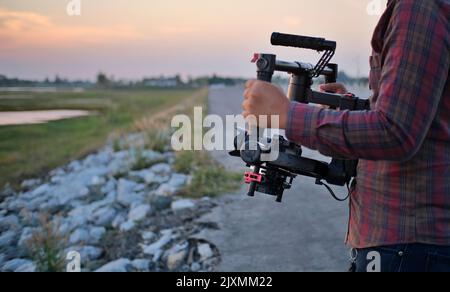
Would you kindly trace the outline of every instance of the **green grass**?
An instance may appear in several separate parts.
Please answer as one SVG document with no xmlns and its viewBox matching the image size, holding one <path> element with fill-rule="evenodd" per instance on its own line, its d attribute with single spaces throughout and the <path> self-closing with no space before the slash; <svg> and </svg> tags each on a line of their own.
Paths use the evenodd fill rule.
<svg viewBox="0 0 450 292">
<path fill-rule="evenodd" d="M 237 190 L 242 185 L 242 174 L 240 173 L 229 171 L 219 163 L 210 157 L 209 153 L 202 151 L 185 151 L 177 153 L 174 165 L 174 170 L 178 172 L 192 175 L 192 179 L 191 183 L 179 191 L 177 195 L 184 197 L 195 198 L 200 198 L 206 196 L 212 197 Z"/>
<path fill-rule="evenodd" d="M 80 93 L 0 93 L 0 111 L 18 111 L 64 109 L 92 110 L 96 114 L 89 117 L 58 121 L 40 125 L 4 126 L 0 127 L 0 187 L 9 182 L 14 185 L 24 178 L 43 175 L 50 170 L 60 166 L 70 161 L 84 156 L 98 148 L 106 142 L 110 134 L 114 132 L 125 132 L 132 129 L 134 122 L 175 105 L 197 92 L 193 90 L 93 90 Z"/>
</svg>

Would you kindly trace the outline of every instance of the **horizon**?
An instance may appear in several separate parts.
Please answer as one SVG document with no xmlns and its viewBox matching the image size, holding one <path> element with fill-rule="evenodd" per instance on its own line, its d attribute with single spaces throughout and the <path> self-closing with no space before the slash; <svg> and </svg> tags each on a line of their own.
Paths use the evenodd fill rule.
<svg viewBox="0 0 450 292">
<path fill-rule="evenodd" d="M 367 15 L 366 6 L 371 1 L 347 0 L 324 4 L 324 0 L 311 3 L 305 0 L 257 1 L 253 0 L 243 3 L 233 0 L 222 3 L 197 0 L 186 3 L 180 0 L 163 1 L 157 0 L 151 1 L 137 0 L 130 3 L 124 0 L 110 1 L 106 0 L 82 1 L 81 16 L 68 16 L 66 6 L 71 1 L 45 0 L 36 1 L 14 0 L 3 0 L 0 9 L 0 72 L 10 78 L 41 80 L 58 75 L 71 80 L 94 80 L 99 71 L 121 79 L 133 80 L 149 76 L 172 75 L 179 74 L 185 78 L 189 76 L 208 76 L 214 74 L 224 76 L 250 78 L 255 75 L 254 68 L 250 63 L 251 56 L 257 51 L 274 53 L 288 61 L 317 62 L 317 53 L 291 48 L 270 47 L 270 34 L 275 31 L 321 37 L 337 41 L 338 47 L 334 61 L 340 65 L 341 70 L 354 77 L 367 76 L 369 69 L 370 41 L 378 16 Z M 348 15 L 354 18 L 348 22 Z M 322 15 L 318 21 L 318 14 Z"/>
</svg>

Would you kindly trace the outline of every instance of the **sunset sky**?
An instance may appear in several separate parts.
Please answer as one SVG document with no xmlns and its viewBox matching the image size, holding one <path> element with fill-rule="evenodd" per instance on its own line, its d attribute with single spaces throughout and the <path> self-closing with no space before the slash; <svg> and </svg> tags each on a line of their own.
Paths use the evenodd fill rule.
<svg viewBox="0 0 450 292">
<path fill-rule="evenodd" d="M 318 54 L 292 49 L 270 47 L 270 34 L 275 31 L 323 37 L 338 41 L 338 50 L 334 61 L 351 74 L 367 75 L 371 36 L 379 16 L 369 16 L 366 11 L 369 0 L 213 0 L 82 0 L 81 16 L 68 16 L 65 9 L 70 0 L 0 0 L 0 73 L 9 76 L 40 79 L 58 74 L 70 78 L 94 79 L 97 72 L 101 70 L 120 78 L 138 78 L 145 76 L 180 73 L 185 76 L 217 73 L 222 75 L 254 77 L 254 67 L 248 62 L 254 52 L 267 52 L 279 54 L 280 58 L 291 61 L 298 60 L 314 62 Z"/>
</svg>

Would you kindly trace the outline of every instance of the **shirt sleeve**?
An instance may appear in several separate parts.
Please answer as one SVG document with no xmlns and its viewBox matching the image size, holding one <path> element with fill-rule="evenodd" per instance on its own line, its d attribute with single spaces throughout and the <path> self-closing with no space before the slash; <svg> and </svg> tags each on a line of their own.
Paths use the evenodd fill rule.
<svg viewBox="0 0 450 292">
<path fill-rule="evenodd" d="M 340 111 L 328 110 L 304 104 L 292 103 L 290 108 L 287 133 L 288 139 L 329 156 L 355 159 L 405 161 L 411 159 L 419 150 L 424 141 L 435 118 L 445 89 L 449 70 L 449 35 L 448 20 L 440 15 L 436 1 L 423 1 L 406 0 L 397 2 L 393 15 L 385 36 L 382 54 L 384 61 L 381 75 L 379 97 L 371 111 Z"/>
</svg>

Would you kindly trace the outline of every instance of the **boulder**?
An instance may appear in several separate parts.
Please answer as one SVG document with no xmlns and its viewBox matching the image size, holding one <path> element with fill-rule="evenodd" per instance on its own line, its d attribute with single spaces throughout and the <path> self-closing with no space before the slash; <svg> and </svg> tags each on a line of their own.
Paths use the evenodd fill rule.
<svg viewBox="0 0 450 292">
<path fill-rule="evenodd" d="M 109 263 L 96 270 L 96 272 L 105 273 L 109 273 L 126 272 L 130 272 L 132 268 L 132 262 L 128 259 L 123 258 Z"/>
<path fill-rule="evenodd" d="M 140 205 L 130 210 L 128 217 L 129 220 L 135 222 L 141 221 L 147 217 L 151 212 L 151 210 L 152 210 L 150 205 L 146 204 L 147 205 Z"/>
<path fill-rule="evenodd" d="M 179 211 L 187 209 L 191 209 L 195 207 L 196 206 L 194 201 L 187 199 L 182 199 L 172 203 L 171 207 L 173 211 Z"/>
</svg>

